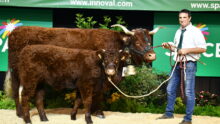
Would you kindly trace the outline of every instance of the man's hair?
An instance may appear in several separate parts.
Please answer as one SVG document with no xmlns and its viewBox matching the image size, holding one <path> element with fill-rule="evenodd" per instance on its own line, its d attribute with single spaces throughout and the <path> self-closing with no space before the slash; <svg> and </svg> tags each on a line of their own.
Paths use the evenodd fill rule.
<svg viewBox="0 0 220 124">
<path fill-rule="evenodd" d="M 190 18 L 191 16 L 191 12 L 187 9 L 183 9 L 179 11 L 179 15 L 181 13 L 187 13 Z"/>
</svg>

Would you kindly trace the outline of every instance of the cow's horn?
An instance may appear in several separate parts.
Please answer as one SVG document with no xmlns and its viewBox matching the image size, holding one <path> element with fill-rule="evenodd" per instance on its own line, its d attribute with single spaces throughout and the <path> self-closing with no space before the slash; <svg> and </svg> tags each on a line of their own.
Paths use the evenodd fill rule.
<svg viewBox="0 0 220 124">
<path fill-rule="evenodd" d="M 134 32 L 130 31 L 125 27 L 123 25 L 117 24 L 115 24 L 110 27 L 118 27 L 122 28 L 122 29 L 125 33 L 130 35 L 134 35 Z"/>
<path fill-rule="evenodd" d="M 158 27 L 149 32 L 150 35 L 152 35 L 159 31 L 159 29 L 163 28 L 165 27 L 160 27 L 162 26 Z"/>
</svg>

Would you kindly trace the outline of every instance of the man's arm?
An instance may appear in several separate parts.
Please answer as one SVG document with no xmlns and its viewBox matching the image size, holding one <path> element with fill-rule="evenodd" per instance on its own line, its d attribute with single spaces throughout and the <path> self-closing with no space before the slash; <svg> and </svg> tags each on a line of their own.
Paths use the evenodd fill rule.
<svg viewBox="0 0 220 124">
<path fill-rule="evenodd" d="M 179 54 L 185 55 L 188 54 L 198 54 L 206 52 L 206 49 L 204 48 L 183 48 L 179 50 L 178 53 Z M 176 48 L 177 47 L 169 43 L 162 43 L 163 48 L 173 50 L 171 51 L 175 51 Z"/>
<path fill-rule="evenodd" d="M 178 53 L 179 54 L 183 55 L 190 54 L 198 54 L 206 52 L 206 49 L 204 48 L 183 48 L 179 50 Z"/>
</svg>

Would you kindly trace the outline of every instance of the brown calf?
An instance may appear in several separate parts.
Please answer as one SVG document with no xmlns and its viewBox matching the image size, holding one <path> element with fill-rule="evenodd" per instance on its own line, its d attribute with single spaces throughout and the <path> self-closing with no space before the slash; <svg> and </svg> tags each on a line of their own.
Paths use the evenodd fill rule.
<svg viewBox="0 0 220 124">
<path fill-rule="evenodd" d="M 81 49 L 76 49 L 64 48 L 56 46 L 50 45 L 31 45 L 25 47 L 21 52 L 19 57 L 18 68 L 20 85 L 19 89 L 22 108 L 23 114 L 23 118 L 26 123 L 31 123 L 29 112 L 29 99 L 34 96 L 36 97 L 36 106 L 39 112 L 40 117 L 43 122 L 48 120 L 45 114 L 43 104 L 43 96 L 42 92 L 41 85 L 48 84 L 56 89 L 60 89 L 67 88 L 68 84 L 73 83 L 79 91 L 82 98 L 83 103 L 86 110 L 85 117 L 87 124 L 92 124 L 91 115 L 91 111 L 92 97 L 96 94 L 95 88 L 102 83 L 101 77 L 105 76 L 105 74 L 109 76 L 113 76 L 117 73 L 117 69 L 119 65 L 120 58 L 123 58 L 122 53 L 114 50 L 98 51 L 87 50 Z M 71 116 L 73 118 L 76 113 L 74 109 Z M 104 71 L 101 70 L 104 66 Z"/>
</svg>

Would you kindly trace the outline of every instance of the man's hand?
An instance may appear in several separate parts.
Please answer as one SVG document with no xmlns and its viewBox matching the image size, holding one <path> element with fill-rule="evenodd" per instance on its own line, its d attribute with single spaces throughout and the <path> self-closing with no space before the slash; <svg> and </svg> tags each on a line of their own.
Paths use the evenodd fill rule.
<svg viewBox="0 0 220 124">
<path fill-rule="evenodd" d="M 170 49 L 171 47 L 172 46 L 168 43 L 162 43 L 162 47 L 166 49 Z"/>
<path fill-rule="evenodd" d="M 174 43 L 164 43 L 166 42 L 162 43 L 162 47 L 166 49 L 168 49 L 172 51 L 176 51 L 175 50 L 176 47 L 172 44 Z"/>
</svg>

